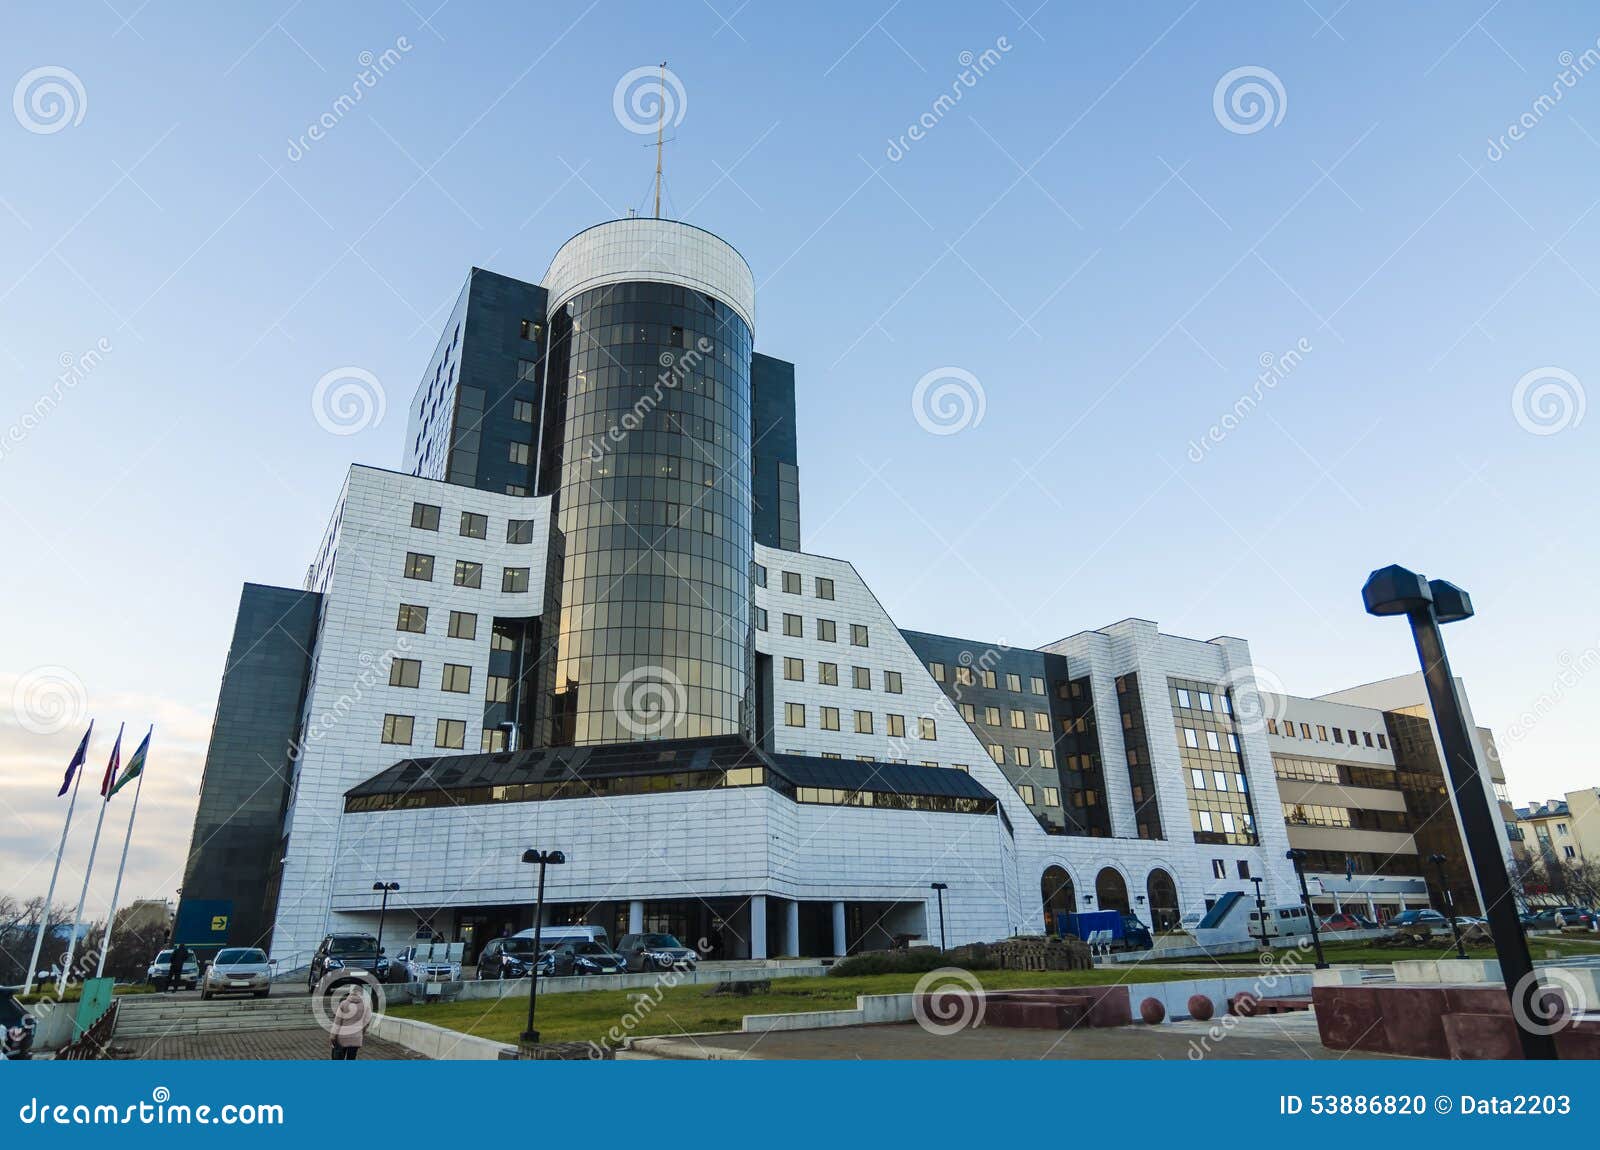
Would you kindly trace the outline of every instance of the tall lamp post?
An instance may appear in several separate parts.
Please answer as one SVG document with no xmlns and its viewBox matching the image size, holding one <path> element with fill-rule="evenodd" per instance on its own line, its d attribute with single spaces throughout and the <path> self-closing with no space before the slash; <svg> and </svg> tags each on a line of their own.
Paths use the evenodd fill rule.
<svg viewBox="0 0 1600 1150">
<path fill-rule="evenodd" d="M 1449 918 L 1459 958 L 1464 959 L 1468 957 L 1465 951 L 1459 923 L 1455 914 L 1453 895 L 1449 886 L 1444 867 L 1448 857 L 1441 853 L 1433 853 L 1428 859 L 1436 865 L 1445 907 L 1445 912 Z"/>
<path fill-rule="evenodd" d="M 1525 1058 L 1549 1060 L 1558 1058 L 1553 1036 L 1531 1030 L 1533 1020 L 1543 1016 L 1541 993 L 1519 918 L 1487 794 L 1480 777 L 1470 730 L 1442 640 L 1441 625 L 1470 618 L 1474 613 L 1469 594 L 1449 582 L 1428 579 L 1396 564 L 1370 573 L 1362 591 L 1365 610 L 1375 616 L 1404 615 L 1410 624 L 1446 764 L 1471 868 L 1475 874 Z"/>
<path fill-rule="evenodd" d="M 528 849 L 523 853 L 522 862 L 539 865 L 539 872 L 535 910 L 533 961 L 530 973 L 530 983 L 527 1024 L 521 1035 L 522 1042 L 531 1044 L 539 1042 L 540 1036 L 534 1025 L 539 961 L 541 956 L 542 907 L 544 896 L 547 866 L 564 864 L 566 860 L 563 852 Z"/>
<path fill-rule="evenodd" d="M 387 902 L 390 892 L 397 891 L 401 888 L 397 882 L 373 882 L 372 891 L 382 892 L 382 900 L 380 908 L 380 915 L 377 933 L 378 953 L 374 962 L 374 973 L 377 973 L 377 957 L 383 954 L 382 936 L 386 915 Z"/>
<path fill-rule="evenodd" d="M 1260 935 L 1260 947 L 1264 950 L 1269 948 L 1265 902 L 1262 893 L 1262 885 L 1263 879 L 1259 876 L 1254 876 L 1251 880 L 1255 887 L 1255 897 Z"/>
<path fill-rule="evenodd" d="M 1304 908 L 1307 916 L 1316 957 L 1315 968 L 1320 969 L 1328 969 L 1328 964 L 1325 959 L 1320 938 L 1317 918 L 1310 901 L 1309 892 L 1303 866 L 1308 856 L 1304 850 L 1292 848 L 1286 852 L 1286 858 L 1293 863 L 1298 879 Z"/>
<path fill-rule="evenodd" d="M 948 889 L 948 884 L 941 882 L 932 882 L 931 887 L 936 893 L 938 901 L 939 915 L 940 946 L 941 952 L 946 949 L 944 906 L 944 891 Z"/>
</svg>

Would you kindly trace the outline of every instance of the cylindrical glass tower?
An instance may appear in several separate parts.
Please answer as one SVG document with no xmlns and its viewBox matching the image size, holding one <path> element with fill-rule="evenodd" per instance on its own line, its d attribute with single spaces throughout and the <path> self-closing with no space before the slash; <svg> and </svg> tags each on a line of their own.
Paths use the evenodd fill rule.
<svg viewBox="0 0 1600 1150">
<path fill-rule="evenodd" d="M 559 251 L 546 278 L 550 319 L 549 394 L 557 408 L 547 425 L 541 463 L 541 492 L 554 493 L 562 563 L 555 614 L 554 665 L 550 688 L 551 743 L 580 745 L 740 733 L 748 684 L 749 572 L 752 555 L 750 367 L 754 288 L 748 267 L 729 245 L 709 233 L 674 221 L 623 219 L 582 232 Z"/>
</svg>

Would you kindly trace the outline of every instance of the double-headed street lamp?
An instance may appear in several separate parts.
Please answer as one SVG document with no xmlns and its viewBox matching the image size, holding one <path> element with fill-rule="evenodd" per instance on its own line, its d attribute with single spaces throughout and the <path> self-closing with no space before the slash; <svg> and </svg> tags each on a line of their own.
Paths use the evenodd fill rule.
<svg viewBox="0 0 1600 1150">
<path fill-rule="evenodd" d="M 527 1025 L 521 1036 L 522 1042 L 531 1044 L 539 1042 L 540 1036 L 534 1025 L 541 938 L 542 914 L 547 866 L 565 864 L 566 858 L 562 851 L 543 851 L 528 849 L 522 854 L 522 863 L 538 864 L 539 870 L 535 911 L 533 961 L 531 969 Z"/>
<path fill-rule="evenodd" d="M 944 905 L 943 899 L 944 891 L 948 889 L 948 884 L 941 882 L 932 882 L 931 887 L 936 893 L 938 901 L 939 915 L 940 948 L 942 953 L 946 948 Z"/>
<path fill-rule="evenodd" d="M 1557 1059 L 1553 1036 L 1531 1030 L 1532 1020 L 1543 1016 L 1537 1001 L 1544 992 L 1537 980 L 1513 896 L 1505 859 L 1500 849 L 1495 820 L 1473 751 L 1473 737 L 1442 640 L 1441 625 L 1474 616 L 1469 594 L 1447 581 L 1429 579 L 1397 565 L 1371 572 L 1362 590 L 1366 612 L 1379 616 L 1404 615 L 1410 623 L 1469 859 L 1489 924 L 1525 1059 Z"/>
<path fill-rule="evenodd" d="M 1445 868 L 1448 857 L 1441 853 L 1433 853 L 1428 859 L 1436 865 L 1446 913 L 1449 918 L 1459 958 L 1464 959 L 1468 957 L 1464 948 L 1460 927 L 1455 911 L 1453 895 L 1448 884 Z"/>
<path fill-rule="evenodd" d="M 1292 848 L 1286 852 L 1286 858 L 1293 863 L 1299 882 L 1303 905 L 1307 916 L 1316 957 L 1316 969 L 1328 969 L 1328 964 L 1325 959 L 1320 938 L 1317 918 L 1312 906 L 1303 866 L 1308 857 L 1304 850 Z"/>
<path fill-rule="evenodd" d="M 399 891 L 400 885 L 396 882 L 379 882 L 372 884 L 372 890 L 376 892 L 382 892 L 382 898 L 377 935 L 377 946 L 378 954 L 375 958 L 374 965 L 374 973 L 376 974 L 378 965 L 376 958 L 383 954 L 382 936 L 386 914 L 387 902 L 390 892 Z"/>
</svg>

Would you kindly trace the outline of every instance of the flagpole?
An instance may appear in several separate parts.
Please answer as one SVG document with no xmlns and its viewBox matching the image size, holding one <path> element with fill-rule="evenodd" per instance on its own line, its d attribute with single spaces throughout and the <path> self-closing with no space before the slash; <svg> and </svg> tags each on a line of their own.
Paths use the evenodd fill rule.
<svg viewBox="0 0 1600 1150">
<path fill-rule="evenodd" d="M 96 978 L 103 977 L 106 959 L 112 944 L 113 931 L 119 896 L 140 795 L 142 791 L 144 771 L 140 771 L 128 822 L 124 846 L 110 905 L 106 935 L 101 947 L 96 973 Z"/>
<path fill-rule="evenodd" d="M 75 805 L 75 801 L 85 762 L 79 765 L 75 772 L 72 791 L 55 862 L 41 915 L 25 983 L 28 992 L 32 992 L 37 972 L 37 967 L 44 937 L 47 932 L 54 894 Z M 93 720 L 84 737 L 85 752 L 93 727 Z"/>
<path fill-rule="evenodd" d="M 85 904 L 106 810 L 110 798 L 109 789 L 114 767 L 120 763 L 120 739 L 124 729 L 120 725 L 118 735 L 112 754 L 112 762 L 108 765 L 107 778 L 102 784 L 102 802 L 80 893 L 80 897 L 75 913 L 73 927 L 57 986 L 58 994 L 64 995 L 70 976 L 83 909 Z"/>
</svg>

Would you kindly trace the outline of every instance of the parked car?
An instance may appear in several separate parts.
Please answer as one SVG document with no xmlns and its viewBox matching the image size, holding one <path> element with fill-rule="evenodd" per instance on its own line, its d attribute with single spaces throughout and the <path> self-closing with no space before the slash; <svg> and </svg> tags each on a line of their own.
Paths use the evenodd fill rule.
<svg viewBox="0 0 1600 1150">
<path fill-rule="evenodd" d="M 1464 915 L 1462 916 L 1456 916 L 1453 920 L 1454 925 L 1463 930 L 1473 926 L 1487 926 L 1487 919 L 1476 916 Z"/>
<path fill-rule="evenodd" d="M 369 972 L 382 982 L 387 980 L 390 963 L 377 939 L 371 934 L 345 932 L 326 935 L 312 957 L 308 971 L 308 989 L 314 991 L 324 976 L 333 975 L 328 989 L 343 983 L 361 981 L 355 977 L 340 977 L 340 972 L 362 970 Z"/>
<path fill-rule="evenodd" d="M 663 933 L 643 933 L 623 936 L 615 952 L 626 962 L 628 970 L 635 972 L 676 969 L 695 970 L 699 956 L 694 950 L 683 945 L 674 935 Z"/>
<path fill-rule="evenodd" d="M 1394 929 L 1426 927 L 1432 929 L 1449 929 L 1449 919 L 1437 911 L 1430 909 L 1417 909 L 1404 911 L 1390 919 L 1386 925 Z"/>
<path fill-rule="evenodd" d="M 477 978 L 482 979 L 527 978 L 532 965 L 534 952 L 534 940 L 530 937 L 514 936 L 507 938 L 498 938 L 490 940 L 479 955 L 477 967 Z"/>
<path fill-rule="evenodd" d="M 575 941 L 563 943 L 554 948 L 555 961 L 567 967 L 566 974 L 589 975 L 625 973 L 628 969 L 626 960 L 598 942 Z"/>
<path fill-rule="evenodd" d="M 1548 909 L 1532 913 L 1523 917 L 1524 928 L 1536 930 L 1558 930 L 1561 926 L 1560 917 L 1555 909 Z"/>
<path fill-rule="evenodd" d="M 1564 906 L 1556 909 L 1555 913 L 1562 928 L 1575 926 L 1590 927 L 1593 923 L 1594 912 L 1586 908 L 1575 906 Z"/>
<path fill-rule="evenodd" d="M 154 986 L 166 987 L 170 978 L 173 951 L 169 948 L 161 950 L 149 964 L 146 973 L 146 981 Z M 200 974 L 198 963 L 192 952 L 183 965 L 178 986 L 183 989 L 193 989 L 198 985 Z"/>
<path fill-rule="evenodd" d="M 201 997 L 208 1000 L 219 994 L 250 994 L 260 999 L 270 994 L 273 963 L 260 948 L 225 947 L 221 949 L 206 970 L 200 985 Z"/>
<path fill-rule="evenodd" d="M 15 989 L 0 989 L 0 1060 L 26 1060 L 30 1058 L 36 1023 L 32 1015 L 15 1000 Z"/>
<path fill-rule="evenodd" d="M 1329 916 L 1320 922 L 1320 929 L 1328 931 L 1347 931 L 1354 930 L 1375 929 L 1376 924 L 1364 916 L 1349 912 L 1341 912 Z"/>
<path fill-rule="evenodd" d="M 410 946 L 403 949 L 389 961 L 386 981 L 408 983 L 459 981 L 462 974 L 459 961 L 427 957 L 424 947 Z"/>
</svg>

